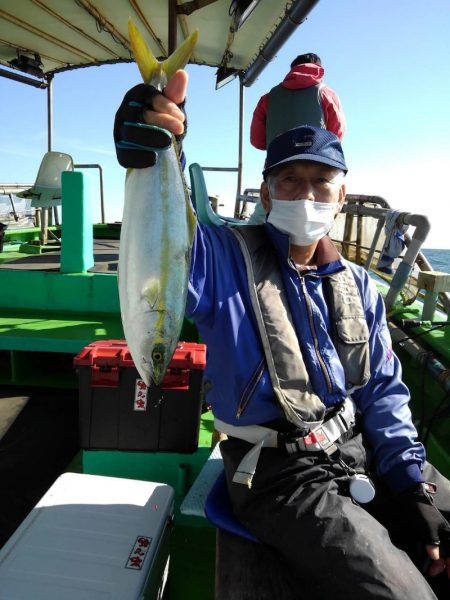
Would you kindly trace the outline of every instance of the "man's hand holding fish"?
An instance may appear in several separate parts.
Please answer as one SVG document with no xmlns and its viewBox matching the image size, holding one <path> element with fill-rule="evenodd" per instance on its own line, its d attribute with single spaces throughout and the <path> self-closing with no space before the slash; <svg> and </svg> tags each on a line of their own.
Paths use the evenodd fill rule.
<svg viewBox="0 0 450 600">
<path fill-rule="evenodd" d="M 181 70 L 176 71 L 162 92 L 152 85 L 142 83 L 135 86 L 127 92 L 116 114 L 114 126 L 114 138 L 116 145 L 116 151 L 119 163 L 126 168 L 140 166 L 142 168 L 155 165 L 156 160 L 156 151 L 147 149 L 150 147 L 164 149 L 169 147 L 172 141 L 170 133 L 177 137 L 178 141 L 184 137 L 186 118 L 184 110 L 184 103 L 188 79 L 187 71 Z M 152 126 L 151 130 L 145 126 Z"/>
</svg>

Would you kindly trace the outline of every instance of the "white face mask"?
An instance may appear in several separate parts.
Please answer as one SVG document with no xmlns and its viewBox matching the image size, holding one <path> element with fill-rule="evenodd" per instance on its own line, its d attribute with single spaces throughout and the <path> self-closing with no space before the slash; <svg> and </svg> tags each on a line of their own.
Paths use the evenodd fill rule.
<svg viewBox="0 0 450 600">
<path fill-rule="evenodd" d="M 300 246 L 308 246 L 318 241 L 328 233 L 331 229 L 339 204 L 335 203 L 318 202 L 304 199 L 292 201 L 272 199 L 272 206 L 267 221 L 280 231 L 289 235 L 290 241 L 292 244 Z"/>
</svg>

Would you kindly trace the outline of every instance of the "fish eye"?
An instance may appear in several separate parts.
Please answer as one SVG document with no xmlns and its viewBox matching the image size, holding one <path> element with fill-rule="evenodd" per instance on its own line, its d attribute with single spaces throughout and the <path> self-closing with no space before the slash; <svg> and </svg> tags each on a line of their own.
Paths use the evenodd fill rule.
<svg viewBox="0 0 450 600">
<path fill-rule="evenodd" d="M 153 350 L 152 356 L 153 362 L 159 363 L 157 362 L 162 362 L 163 358 L 163 356 L 162 352 L 155 350 L 154 352 Z"/>
</svg>

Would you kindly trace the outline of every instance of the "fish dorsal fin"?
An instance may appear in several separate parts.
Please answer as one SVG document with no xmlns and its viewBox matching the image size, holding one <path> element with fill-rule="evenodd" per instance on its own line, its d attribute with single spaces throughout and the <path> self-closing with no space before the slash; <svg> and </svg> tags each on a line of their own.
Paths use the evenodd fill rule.
<svg viewBox="0 0 450 600">
<path fill-rule="evenodd" d="M 178 48 L 168 58 L 161 62 L 156 59 L 140 32 L 130 17 L 128 20 L 128 27 L 131 49 L 143 79 L 144 83 L 151 83 L 161 90 L 176 71 L 185 67 L 192 53 L 198 38 L 198 31 L 196 30 L 190 34 Z"/>
</svg>

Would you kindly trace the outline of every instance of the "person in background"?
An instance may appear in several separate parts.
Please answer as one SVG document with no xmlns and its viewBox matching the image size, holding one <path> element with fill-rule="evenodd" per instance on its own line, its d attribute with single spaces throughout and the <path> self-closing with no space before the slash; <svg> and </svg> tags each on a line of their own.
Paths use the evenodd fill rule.
<svg viewBox="0 0 450 600">
<path fill-rule="evenodd" d="M 346 129 L 345 117 L 339 98 L 335 92 L 323 83 L 324 69 L 321 64 L 321 59 L 317 54 L 309 53 L 297 56 L 291 64 L 291 68 L 283 81 L 261 97 L 254 111 L 250 131 L 250 140 L 253 146 L 264 151 L 275 136 L 299 125 L 307 124 L 326 129 L 333 132 L 341 141 Z"/>
<path fill-rule="evenodd" d="M 250 129 L 250 140 L 253 146 L 261 150 L 265 150 L 270 142 L 279 134 L 300 125 L 307 124 L 326 129 L 333 132 L 341 141 L 346 129 L 346 121 L 339 97 L 334 91 L 323 83 L 324 71 L 320 57 L 314 53 L 308 53 L 297 56 L 292 62 L 290 70 L 282 82 L 261 97 L 254 111 Z M 255 208 L 247 223 L 254 225 L 264 222 L 265 218 L 265 212 L 260 201 L 257 201 Z"/>
<path fill-rule="evenodd" d="M 302 594 L 306 588 L 311 598 L 410 600 L 450 599 L 450 482 L 426 461 L 424 446 L 418 441 L 409 406 L 409 393 L 401 378 L 401 364 L 392 349 L 383 300 L 364 268 L 344 260 L 327 234 L 344 201 L 347 167 L 340 140 L 331 132 L 312 126 L 298 126 L 274 138 L 267 150 L 260 195 L 268 219 L 258 227 L 210 227 L 197 222 L 192 249 L 186 315 L 194 320 L 208 349 L 205 377 L 216 429 L 229 437 L 220 443 L 233 513 L 253 535 L 276 551 L 291 568 Z M 154 94 L 136 117 L 142 122 L 163 127 L 178 135 L 183 131 L 184 114 L 175 106 L 185 98 L 187 74 L 177 71 L 162 94 Z M 144 165 L 146 151 L 161 144 L 150 128 L 145 128 L 141 148 L 117 153 L 123 167 Z M 115 119 L 115 143 L 128 142 L 127 108 L 121 104 Z"/>
</svg>

